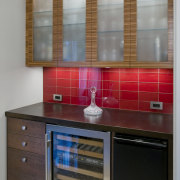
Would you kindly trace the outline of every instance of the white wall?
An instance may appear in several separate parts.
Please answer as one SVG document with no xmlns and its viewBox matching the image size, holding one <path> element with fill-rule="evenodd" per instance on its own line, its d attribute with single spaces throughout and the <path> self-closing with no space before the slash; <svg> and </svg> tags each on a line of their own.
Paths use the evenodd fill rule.
<svg viewBox="0 0 180 180">
<path fill-rule="evenodd" d="M 175 66 L 174 64 L 175 74 L 174 78 L 175 82 L 175 88 L 174 105 L 175 105 L 174 112 L 174 180 L 180 180 L 180 10 L 180 1 L 178 0 L 176 0 L 175 11 Z"/>
<path fill-rule="evenodd" d="M 6 180 L 6 119 L 3 113 L 8 110 L 23 106 L 42 101 L 42 96 L 43 92 L 42 85 L 43 87 L 42 74 L 42 68 L 29 68 L 25 67 L 25 4 L 26 0 L 0 0 L 0 180 Z"/>
</svg>

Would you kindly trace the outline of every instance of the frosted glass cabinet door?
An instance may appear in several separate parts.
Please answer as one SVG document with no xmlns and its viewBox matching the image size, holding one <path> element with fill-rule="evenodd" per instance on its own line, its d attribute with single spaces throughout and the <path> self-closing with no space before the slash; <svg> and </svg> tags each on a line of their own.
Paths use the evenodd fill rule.
<svg viewBox="0 0 180 180">
<path fill-rule="evenodd" d="M 98 61 L 109 61 L 120 62 L 124 60 L 124 0 L 98 0 L 97 3 L 97 10 L 98 14 L 97 17 L 98 27 L 97 32 L 98 40 Z"/>
<path fill-rule="evenodd" d="M 34 58 L 33 56 L 34 61 L 51 61 L 53 60 L 53 56 L 52 54 L 53 50 L 53 46 L 52 44 L 53 40 L 52 35 L 53 37 L 53 0 L 33 0 L 33 52 Z"/>
<path fill-rule="evenodd" d="M 86 0 L 63 0 L 63 30 L 62 34 L 63 42 L 63 61 L 66 62 L 81 62 L 86 60 L 86 56 L 85 58 L 86 52 Z"/>
<path fill-rule="evenodd" d="M 159 62 L 167 62 L 168 60 L 168 0 L 137 0 L 137 61 Z"/>
</svg>

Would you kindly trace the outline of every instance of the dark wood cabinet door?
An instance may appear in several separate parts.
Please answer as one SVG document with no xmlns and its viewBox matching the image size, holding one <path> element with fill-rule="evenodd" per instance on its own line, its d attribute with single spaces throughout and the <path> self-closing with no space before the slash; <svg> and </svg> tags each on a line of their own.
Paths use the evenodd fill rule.
<svg viewBox="0 0 180 180">
<path fill-rule="evenodd" d="M 8 148 L 8 180 L 45 180 L 45 163 L 44 156 L 43 156 L 28 152 L 17 150 L 10 148 Z"/>
</svg>

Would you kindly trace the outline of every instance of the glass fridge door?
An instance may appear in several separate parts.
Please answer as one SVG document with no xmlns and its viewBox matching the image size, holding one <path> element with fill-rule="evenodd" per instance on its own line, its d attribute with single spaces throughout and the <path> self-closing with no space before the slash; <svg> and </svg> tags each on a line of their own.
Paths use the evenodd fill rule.
<svg viewBox="0 0 180 180">
<path fill-rule="evenodd" d="M 51 144 L 49 154 L 52 158 L 51 159 L 47 158 L 50 162 L 51 170 L 50 175 L 50 179 L 57 180 L 110 180 L 110 133 L 106 132 L 100 132 L 80 129 L 72 128 L 57 126 L 47 125 L 47 134 L 49 134 L 49 140 L 51 140 Z"/>
</svg>

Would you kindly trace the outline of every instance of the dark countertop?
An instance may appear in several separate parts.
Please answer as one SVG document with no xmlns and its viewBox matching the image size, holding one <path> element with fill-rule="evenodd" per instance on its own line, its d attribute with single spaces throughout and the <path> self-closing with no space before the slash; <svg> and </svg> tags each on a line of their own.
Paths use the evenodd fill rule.
<svg viewBox="0 0 180 180">
<path fill-rule="evenodd" d="M 6 112 L 6 116 L 10 117 L 30 120 L 43 122 L 51 124 L 76 127 L 96 130 L 117 132 L 129 134 L 141 135 L 144 136 L 164 138 L 172 138 L 173 130 L 173 115 L 152 113 L 143 112 L 129 111 L 114 109 L 103 109 L 103 113 L 101 117 L 97 118 L 93 118 L 85 117 L 83 112 L 84 106 L 68 105 L 63 104 L 47 103 L 40 103 L 32 105 L 21 108 Z"/>
</svg>

